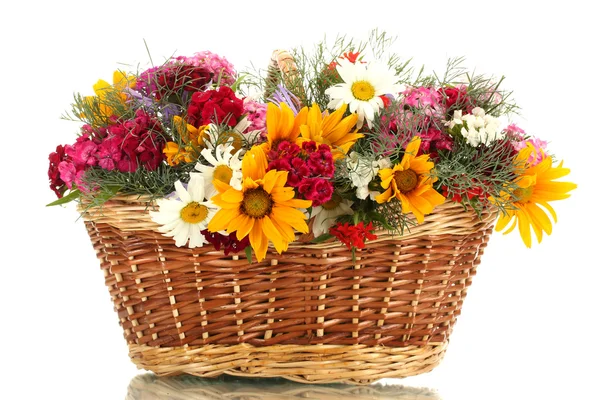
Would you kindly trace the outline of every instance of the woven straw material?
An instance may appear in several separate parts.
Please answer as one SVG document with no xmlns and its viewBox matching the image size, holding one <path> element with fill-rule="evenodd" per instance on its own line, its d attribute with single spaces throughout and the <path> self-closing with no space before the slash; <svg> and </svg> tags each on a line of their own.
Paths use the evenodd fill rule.
<svg viewBox="0 0 600 400">
<path fill-rule="evenodd" d="M 201 347 L 159 348 L 150 348 L 146 346 L 130 345 L 130 358 L 140 369 L 148 369 L 162 376 L 184 373 L 204 377 L 214 377 L 223 374 L 251 377 L 283 377 L 297 382 L 308 383 L 322 383 L 341 382 L 355 384 L 368 384 L 383 378 L 406 377 L 431 371 L 442 360 L 446 347 L 446 343 L 441 345 L 397 347 L 354 345 L 279 345 L 260 347 L 244 344 L 230 346 L 210 345 Z"/>
<path fill-rule="evenodd" d="M 380 385 L 376 384 L 366 387 L 360 387 L 340 384 L 330 385 L 320 385 L 300 384 L 276 378 L 254 379 L 231 377 L 226 375 L 210 380 L 190 376 L 160 377 L 150 374 L 137 375 L 131 380 L 128 388 L 126 400 L 198 400 L 202 399 L 221 400 L 289 400 L 307 399 L 330 400 L 337 400 L 341 399 L 356 400 L 440 400 L 440 396 L 436 392 L 426 388 L 409 387 L 400 385 Z"/>
<path fill-rule="evenodd" d="M 376 377 L 405 376 L 423 372 L 440 359 L 492 229 L 496 214 L 494 210 L 484 211 L 480 216 L 453 203 L 445 203 L 400 238 L 383 231 L 352 257 L 352 252 L 337 241 L 315 244 L 293 242 L 281 256 L 271 248 L 265 260 L 249 264 L 245 256 L 225 256 L 210 245 L 193 249 L 176 247 L 173 240 L 158 233 L 148 214 L 156 205 L 140 196 L 111 198 L 101 209 L 81 207 L 86 226 L 97 254 L 126 339 L 130 346 L 132 359 L 137 365 L 160 374 L 183 372 L 198 374 L 239 373 L 269 376 L 302 375 L 319 375 L 305 370 L 297 374 L 286 365 L 269 365 L 269 358 L 281 353 L 282 345 L 293 345 L 286 350 L 292 363 L 306 361 L 303 355 L 314 345 L 344 346 L 336 362 L 352 364 L 349 368 L 333 367 L 327 381 L 344 380 L 361 381 L 361 374 L 369 375 L 353 353 L 355 346 L 360 344 L 361 357 L 377 360 Z M 416 348 L 423 352 L 415 357 L 423 360 L 424 366 L 404 368 L 401 353 L 412 355 Z M 210 368 L 211 357 L 238 360 L 235 365 Z M 240 350 L 249 361 L 247 369 L 243 369 L 235 352 Z M 389 348 L 397 348 L 400 352 L 393 357 L 385 355 Z M 318 362 L 309 359 L 308 370 L 316 369 Z M 185 366 L 190 362 L 200 367 L 196 370 Z M 297 359 L 289 351 L 300 351 Z"/>
</svg>

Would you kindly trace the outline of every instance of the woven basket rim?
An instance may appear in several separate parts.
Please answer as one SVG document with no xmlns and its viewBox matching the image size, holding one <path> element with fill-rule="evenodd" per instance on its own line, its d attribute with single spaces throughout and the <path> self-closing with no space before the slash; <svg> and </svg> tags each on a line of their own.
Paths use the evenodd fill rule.
<svg viewBox="0 0 600 400">
<path fill-rule="evenodd" d="M 418 224 L 410 214 L 409 218 L 415 225 L 408 227 L 400 234 L 383 229 L 376 230 L 377 239 L 370 240 L 369 243 L 377 243 L 392 240 L 406 239 L 432 235 L 463 234 L 480 230 L 479 225 L 492 223 L 496 219 L 498 210 L 492 207 L 484 209 L 480 216 L 472 209 L 466 209 L 462 204 L 448 201 L 436 207 L 431 214 L 426 215 L 424 223 Z M 117 194 L 100 206 L 92 206 L 84 200 L 78 204 L 78 210 L 81 214 L 84 221 L 105 222 L 125 231 L 133 231 L 150 229 L 157 232 L 160 225 L 150 220 L 149 211 L 157 208 L 156 198 L 149 195 L 131 195 Z M 289 243 L 288 248 L 303 248 L 309 246 L 314 249 L 320 248 L 327 249 L 345 246 L 334 237 L 319 243 L 312 243 L 312 235 L 308 236 L 297 233 L 296 240 Z M 269 241 L 269 248 L 274 248 L 273 244 Z M 138 223 L 128 224 L 130 220 Z"/>
</svg>

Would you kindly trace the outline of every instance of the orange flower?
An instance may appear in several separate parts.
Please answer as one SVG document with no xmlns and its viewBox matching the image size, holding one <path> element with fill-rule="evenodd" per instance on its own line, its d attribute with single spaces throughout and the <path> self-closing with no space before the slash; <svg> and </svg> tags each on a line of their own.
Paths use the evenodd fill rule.
<svg viewBox="0 0 600 400">
<path fill-rule="evenodd" d="M 221 208 L 208 224 L 208 230 L 214 232 L 225 230 L 229 233 L 235 232 L 238 241 L 249 235 L 250 243 L 259 262 L 266 257 L 269 239 L 274 245 L 276 250 L 280 253 L 287 250 L 289 243 L 295 240 L 294 229 L 302 233 L 309 233 L 305 214 L 298 208 L 309 208 L 312 202 L 308 200 L 294 199 L 295 193 L 292 187 L 285 186 L 288 172 L 272 170 L 266 173 L 267 163 L 264 151 L 258 147 L 254 147 L 245 154 L 242 163 L 242 172 L 243 178 L 242 189 L 238 190 L 220 181 L 213 181 L 219 193 L 211 199 L 214 204 Z"/>
<path fill-rule="evenodd" d="M 105 121 L 116 113 L 119 107 L 124 107 L 127 99 L 127 95 L 124 91 L 128 88 L 134 88 L 136 84 L 136 78 L 117 70 L 113 74 L 113 85 L 101 79 L 97 81 L 98 82 L 92 86 L 96 96 L 87 96 L 84 98 L 92 114 L 87 116 L 91 119 L 98 119 Z M 82 110 L 82 115 L 86 112 Z"/>
<path fill-rule="evenodd" d="M 435 206 L 445 203 L 445 197 L 438 193 L 432 186 L 437 178 L 431 176 L 431 172 L 434 167 L 434 163 L 428 160 L 429 156 L 426 154 L 416 157 L 422 140 L 418 137 L 414 137 L 407 147 L 402 160 L 392 168 L 383 169 L 379 171 L 379 175 L 382 181 L 381 186 L 385 191 L 381 194 L 377 196 L 375 200 L 379 203 L 388 202 L 395 198 L 401 202 L 402 212 L 406 214 L 412 212 L 420 224 L 424 221 L 424 215 L 431 213 Z"/>
<path fill-rule="evenodd" d="M 295 116 L 291 108 L 284 103 L 280 103 L 279 107 L 270 102 L 267 106 L 266 119 L 267 141 L 260 146 L 266 154 L 270 149 L 275 149 L 280 142 L 286 140 L 291 143 L 295 143 L 300 134 L 300 126 L 306 123 L 306 118 L 308 111 L 307 107 L 302 108 L 299 113 Z"/>
<path fill-rule="evenodd" d="M 552 223 L 547 214 L 549 213 L 553 220 L 557 221 L 556 211 L 547 203 L 551 201 L 560 200 L 571 196 L 567 193 L 576 188 L 576 184 L 569 182 L 557 182 L 556 179 L 563 177 L 570 173 L 569 169 L 563 167 L 562 161 L 557 167 L 553 167 L 551 158 L 542 153 L 542 159 L 539 163 L 533 164 L 538 158 L 534 147 L 531 143 L 527 143 L 527 147 L 523 148 L 516 157 L 516 164 L 525 168 L 515 182 L 518 187 L 511 193 L 504 193 L 504 199 L 516 199 L 513 203 L 514 209 L 509 209 L 499 217 L 495 230 L 500 231 L 504 230 L 512 220 L 512 224 L 504 231 L 504 235 L 510 232 L 518 225 L 521 238 L 528 249 L 532 245 L 531 232 L 532 229 L 539 244 L 544 232 L 549 235 L 552 231 Z M 537 156 L 531 157 L 532 154 Z"/>
<path fill-rule="evenodd" d="M 362 138 L 364 135 L 359 133 L 351 132 L 358 119 L 357 114 L 352 114 L 344 118 L 343 117 L 348 105 L 343 105 L 337 110 L 331 114 L 326 110 L 325 117 L 317 104 L 313 104 L 308 113 L 306 124 L 300 126 L 301 137 L 297 140 L 297 144 L 301 146 L 304 141 L 313 141 L 318 144 L 323 143 L 331 147 L 334 160 L 343 158 L 358 139 Z"/>
</svg>

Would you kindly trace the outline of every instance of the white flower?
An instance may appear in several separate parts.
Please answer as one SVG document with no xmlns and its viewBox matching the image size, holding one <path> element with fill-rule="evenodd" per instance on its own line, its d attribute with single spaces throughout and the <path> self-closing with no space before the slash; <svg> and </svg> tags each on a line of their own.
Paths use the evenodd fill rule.
<svg viewBox="0 0 600 400">
<path fill-rule="evenodd" d="M 346 162 L 349 177 L 354 187 L 356 187 L 356 196 L 360 199 L 366 199 L 371 193 L 371 197 L 375 192 L 369 190 L 368 186 L 377 174 L 380 169 L 387 168 L 391 168 L 391 161 L 387 158 L 382 158 L 378 160 L 373 160 L 369 158 L 360 156 L 357 152 L 351 152 L 348 156 Z"/>
<path fill-rule="evenodd" d="M 323 204 L 312 209 L 312 216 L 314 217 L 312 229 L 314 236 L 317 237 L 328 232 L 330 227 L 334 224 L 337 217 L 341 215 L 352 215 L 353 213 L 351 206 L 353 202 L 349 200 L 340 198 L 334 199 L 333 196 L 331 200 Z"/>
<path fill-rule="evenodd" d="M 490 115 L 486 115 L 484 109 L 477 107 L 472 110 L 472 113 L 463 116 L 461 111 L 455 111 L 453 120 L 449 124 L 450 129 L 457 125 L 462 125 L 460 131 L 462 135 L 472 147 L 476 147 L 481 144 L 489 145 L 493 142 L 505 138 L 505 132 L 501 131 L 500 120 Z"/>
<path fill-rule="evenodd" d="M 395 97 L 402 90 L 401 86 L 396 85 L 397 79 L 393 71 L 389 69 L 386 65 L 375 63 L 366 64 L 358 62 L 354 63 L 346 59 L 338 59 L 337 71 L 344 82 L 328 88 L 325 92 L 330 98 L 328 108 L 337 110 L 345 104 L 349 104 L 349 111 L 358 115 L 357 128 L 361 128 L 365 119 L 369 127 L 375 116 L 384 105 L 380 95 L 392 94 Z"/>
<path fill-rule="evenodd" d="M 213 183 L 214 179 L 227 184 L 238 190 L 242 190 L 242 176 L 241 167 L 242 163 L 241 154 L 243 150 L 241 149 L 233 154 L 234 148 L 232 145 L 227 145 L 219 144 L 214 151 L 215 157 L 212 150 L 207 148 L 201 151 L 201 155 L 209 165 L 207 165 L 197 162 L 195 169 L 199 171 L 204 179 L 204 188 L 206 197 L 209 199 L 216 195 L 217 191 Z"/>
<path fill-rule="evenodd" d="M 189 241 L 188 247 L 192 248 L 197 247 L 202 247 L 203 243 L 208 243 L 201 231 L 206 229 L 208 223 L 219 209 L 211 201 L 205 201 L 204 192 L 204 180 L 200 173 L 190 173 L 190 180 L 186 189 L 180 181 L 175 182 L 176 195 L 171 198 L 158 199 L 157 204 L 159 207 L 159 211 L 150 211 L 151 220 L 162 226 L 157 229 L 166 236 L 174 238 L 176 246 L 180 247 L 185 245 Z"/>
<path fill-rule="evenodd" d="M 451 129 L 456 125 L 461 125 L 463 121 L 462 118 L 462 110 L 455 110 L 453 114 L 453 119 L 445 123 L 445 126 L 448 126 L 450 130 Z"/>
<path fill-rule="evenodd" d="M 206 130 L 209 138 L 205 141 L 208 148 L 213 149 L 215 145 L 221 144 L 232 145 L 237 150 L 242 148 L 246 143 L 251 144 L 255 143 L 260 136 L 261 132 L 260 130 L 255 130 L 247 131 L 251 124 L 251 123 L 246 116 L 236 124 L 236 126 L 231 128 L 227 127 L 224 129 L 215 124 L 209 124 Z"/>
</svg>

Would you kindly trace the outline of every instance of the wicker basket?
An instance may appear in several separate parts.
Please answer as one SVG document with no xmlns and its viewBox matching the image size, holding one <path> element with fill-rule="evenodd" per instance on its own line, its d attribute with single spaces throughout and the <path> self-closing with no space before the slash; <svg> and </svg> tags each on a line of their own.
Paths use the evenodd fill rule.
<svg viewBox="0 0 600 400">
<path fill-rule="evenodd" d="M 442 360 L 453 327 L 491 231 L 497 213 L 487 210 L 480 216 L 453 203 L 441 205 L 420 224 L 398 238 L 382 232 L 352 259 L 352 252 L 337 241 L 318 244 L 291 243 L 288 251 L 280 255 L 270 248 L 265 261 L 249 263 L 245 256 L 226 256 L 209 246 L 193 249 L 176 247 L 174 241 L 161 235 L 147 213 L 156 206 L 147 199 L 136 197 L 114 197 L 100 209 L 80 205 L 87 229 L 97 254 L 134 363 L 139 367 L 161 375 L 191 374 L 210 378 L 223 374 L 262 377 L 281 377 L 302 382 L 339 382 L 366 384 L 382 378 L 405 377 L 430 371 Z"/>
<path fill-rule="evenodd" d="M 440 396 L 436 392 L 426 388 L 417 388 L 398 385 L 374 385 L 366 387 L 361 387 L 339 384 L 320 385 L 300 384 L 277 378 L 254 379 L 233 377 L 225 375 L 211 380 L 191 376 L 163 377 L 157 377 L 151 374 L 142 374 L 132 379 L 129 385 L 126 400 L 199 400 L 203 399 L 218 400 L 283 400 L 312 399 L 325 400 L 329 399 L 370 400 L 440 400 Z"/>
</svg>

